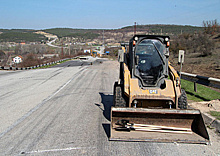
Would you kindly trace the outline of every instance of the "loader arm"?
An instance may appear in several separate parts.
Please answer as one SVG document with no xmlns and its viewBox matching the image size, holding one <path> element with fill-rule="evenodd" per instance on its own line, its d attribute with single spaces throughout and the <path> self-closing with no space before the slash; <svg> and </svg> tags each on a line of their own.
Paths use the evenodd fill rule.
<svg viewBox="0 0 220 156">
<path fill-rule="evenodd" d="M 130 72 L 126 64 L 124 63 L 123 62 L 124 72 L 123 70 L 124 78 L 124 92 L 127 97 L 129 97 L 130 93 Z"/>
<path fill-rule="evenodd" d="M 180 80 L 180 78 L 177 72 L 173 67 L 170 62 L 168 62 L 168 66 L 170 74 L 172 74 L 172 80 Z"/>
<path fill-rule="evenodd" d="M 173 67 L 169 61 L 168 64 L 169 74 L 171 81 L 172 79 L 174 91 L 175 93 L 175 97 L 176 109 L 178 109 L 178 99 L 181 95 L 181 91 L 180 86 L 181 88 L 180 83 L 180 78 L 177 72 Z"/>
</svg>

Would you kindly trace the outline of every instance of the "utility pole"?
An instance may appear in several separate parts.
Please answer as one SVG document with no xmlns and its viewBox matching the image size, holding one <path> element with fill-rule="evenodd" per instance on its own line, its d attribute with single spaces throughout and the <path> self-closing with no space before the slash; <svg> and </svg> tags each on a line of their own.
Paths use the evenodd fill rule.
<svg viewBox="0 0 220 156">
<path fill-rule="evenodd" d="M 61 39 L 61 56 L 64 56 L 63 49 L 63 39 Z"/>
<path fill-rule="evenodd" d="M 104 54 L 105 49 L 105 45 L 104 34 L 104 28 L 103 31 L 103 44 L 101 48 L 100 46 L 100 58 L 102 54 Z"/>
<path fill-rule="evenodd" d="M 134 22 L 134 35 L 136 35 L 136 22 Z"/>
<path fill-rule="evenodd" d="M 105 44 L 104 39 L 104 28 L 103 31 L 103 46 Z"/>
<path fill-rule="evenodd" d="M 70 42 L 69 45 L 69 57 L 71 53 L 70 52 Z"/>
</svg>

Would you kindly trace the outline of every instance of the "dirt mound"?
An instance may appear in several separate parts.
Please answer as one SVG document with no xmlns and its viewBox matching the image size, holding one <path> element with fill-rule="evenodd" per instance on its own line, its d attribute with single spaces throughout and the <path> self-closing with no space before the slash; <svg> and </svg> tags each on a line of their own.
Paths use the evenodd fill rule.
<svg viewBox="0 0 220 156">
<path fill-rule="evenodd" d="M 209 101 L 197 102 L 189 103 L 189 106 L 195 108 L 195 109 L 199 109 L 201 112 L 205 112 L 216 111 L 220 112 L 220 100 L 218 99 L 216 100 Z"/>
</svg>

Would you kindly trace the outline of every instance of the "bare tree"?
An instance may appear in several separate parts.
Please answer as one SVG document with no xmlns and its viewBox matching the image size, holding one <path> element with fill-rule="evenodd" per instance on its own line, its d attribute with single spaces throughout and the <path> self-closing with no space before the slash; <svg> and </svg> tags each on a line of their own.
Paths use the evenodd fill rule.
<svg viewBox="0 0 220 156">
<path fill-rule="evenodd" d="M 15 46 L 15 54 L 21 54 L 22 52 L 21 45 L 19 44 Z"/>
<path fill-rule="evenodd" d="M 217 21 L 217 19 L 214 20 L 204 21 L 203 22 L 203 26 L 205 30 L 204 29 L 205 33 L 214 35 L 215 33 L 219 33 L 220 31 L 220 27 Z"/>
</svg>

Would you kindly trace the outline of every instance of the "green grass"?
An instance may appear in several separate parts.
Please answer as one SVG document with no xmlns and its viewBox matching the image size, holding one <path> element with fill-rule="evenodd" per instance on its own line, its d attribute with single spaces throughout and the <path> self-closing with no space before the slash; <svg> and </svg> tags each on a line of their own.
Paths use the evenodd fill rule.
<svg viewBox="0 0 220 156">
<path fill-rule="evenodd" d="M 192 82 L 181 79 L 181 84 L 182 88 L 186 90 L 188 100 L 197 101 L 195 102 L 204 101 L 210 101 L 216 99 L 220 99 L 220 93 L 209 88 L 205 86 L 198 84 L 197 85 L 197 92 L 194 92 L 194 83 Z"/>
<path fill-rule="evenodd" d="M 49 65 L 48 65 L 36 68 L 34 69 L 43 69 L 51 67 L 57 65 L 57 63 Z"/>
<path fill-rule="evenodd" d="M 68 59 L 54 64 L 44 66 L 36 68 L 34 69 L 43 69 L 48 68 L 54 66 L 58 64 L 62 64 L 63 63 L 71 60 L 72 59 Z"/>
<path fill-rule="evenodd" d="M 219 120 L 220 120 L 220 112 L 214 111 L 210 111 L 210 114 L 215 117 Z"/>
</svg>

